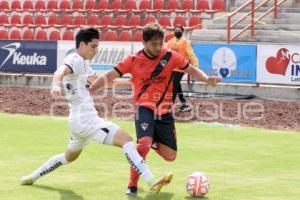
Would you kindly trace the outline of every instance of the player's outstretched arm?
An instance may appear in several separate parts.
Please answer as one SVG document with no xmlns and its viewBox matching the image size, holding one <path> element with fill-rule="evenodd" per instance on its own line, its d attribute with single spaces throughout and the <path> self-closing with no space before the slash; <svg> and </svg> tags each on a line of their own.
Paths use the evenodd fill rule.
<svg viewBox="0 0 300 200">
<path fill-rule="evenodd" d="M 190 75 L 194 77 L 199 81 L 204 82 L 210 85 L 215 86 L 219 81 L 220 83 L 221 79 L 220 77 L 212 76 L 208 76 L 201 70 L 197 67 L 195 67 L 191 65 L 189 65 L 184 71 Z"/>
<path fill-rule="evenodd" d="M 65 76 L 72 73 L 72 71 L 68 66 L 64 65 L 63 65 L 55 71 L 53 78 L 52 86 L 51 90 L 51 94 L 55 97 L 60 96 L 62 95 L 61 86 L 62 81 L 64 76 Z"/>
<path fill-rule="evenodd" d="M 105 87 L 104 86 L 109 84 L 115 79 L 119 77 L 120 77 L 120 75 L 117 71 L 113 69 L 113 70 L 110 71 L 104 75 L 99 77 L 90 85 L 89 90 L 92 92 L 99 88 Z"/>
</svg>

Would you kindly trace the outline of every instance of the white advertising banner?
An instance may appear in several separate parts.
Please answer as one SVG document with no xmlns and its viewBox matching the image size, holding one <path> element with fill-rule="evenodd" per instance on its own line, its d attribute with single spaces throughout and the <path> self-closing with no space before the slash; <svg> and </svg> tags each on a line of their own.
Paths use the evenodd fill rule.
<svg viewBox="0 0 300 200">
<path fill-rule="evenodd" d="M 300 45 L 296 46 L 294 45 L 257 45 L 257 82 L 260 83 L 285 84 L 294 85 L 300 85 Z"/>
<path fill-rule="evenodd" d="M 140 42 L 135 43 L 129 42 L 107 42 L 101 41 L 99 44 L 98 52 L 97 53 L 90 63 L 92 69 L 98 72 L 106 72 L 112 69 L 117 63 L 121 61 L 129 55 L 134 53 L 140 49 L 142 49 L 142 43 Z M 57 62 L 57 66 L 61 66 L 63 63 L 64 57 L 68 54 L 74 51 L 75 51 L 75 42 L 73 41 L 58 41 Z"/>
</svg>

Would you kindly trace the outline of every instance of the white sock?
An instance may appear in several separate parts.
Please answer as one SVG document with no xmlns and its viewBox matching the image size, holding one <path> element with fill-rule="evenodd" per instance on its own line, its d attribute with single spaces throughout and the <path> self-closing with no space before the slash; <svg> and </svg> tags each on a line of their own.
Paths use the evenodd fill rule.
<svg viewBox="0 0 300 200">
<path fill-rule="evenodd" d="M 53 171 L 59 167 L 63 165 L 68 164 L 68 162 L 65 157 L 65 154 L 63 153 L 59 154 L 58 154 L 52 157 L 40 167 L 31 174 L 32 179 L 35 181 L 42 176 L 43 176 Z"/>
<path fill-rule="evenodd" d="M 136 170 L 138 174 L 142 176 L 148 184 L 151 184 L 151 180 L 152 181 L 154 176 L 153 175 L 150 170 L 148 166 L 145 162 L 144 160 L 139 154 L 136 149 L 135 145 L 132 141 L 123 145 L 123 147 L 122 147 L 126 157 L 130 165 Z"/>
</svg>

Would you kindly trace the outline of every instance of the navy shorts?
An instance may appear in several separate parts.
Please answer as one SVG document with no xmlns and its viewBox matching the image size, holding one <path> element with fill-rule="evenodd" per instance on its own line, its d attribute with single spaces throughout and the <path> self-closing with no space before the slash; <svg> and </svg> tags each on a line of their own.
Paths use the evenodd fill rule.
<svg viewBox="0 0 300 200">
<path fill-rule="evenodd" d="M 172 115 L 172 113 L 165 114 L 161 116 L 156 116 L 153 111 L 149 108 L 143 106 L 139 106 L 137 109 L 135 120 L 136 131 L 137 137 L 138 139 L 144 137 L 144 136 L 148 136 L 153 138 L 153 142 L 158 142 L 163 144 L 167 146 L 176 151 L 177 149 L 176 132 L 175 128 L 174 119 Z"/>
</svg>

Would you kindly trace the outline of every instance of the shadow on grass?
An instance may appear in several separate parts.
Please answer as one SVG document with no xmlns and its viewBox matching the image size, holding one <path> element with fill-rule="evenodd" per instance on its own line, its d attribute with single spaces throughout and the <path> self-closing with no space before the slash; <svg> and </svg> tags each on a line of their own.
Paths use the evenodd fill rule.
<svg viewBox="0 0 300 200">
<path fill-rule="evenodd" d="M 81 196 L 75 193 L 74 191 L 70 190 L 63 189 L 51 187 L 50 186 L 38 185 L 33 185 L 32 187 L 45 190 L 49 191 L 58 192 L 60 195 L 60 200 L 83 200 L 85 199 Z"/>
<path fill-rule="evenodd" d="M 174 194 L 173 193 L 161 192 L 160 195 L 157 195 L 153 193 L 149 193 L 144 197 L 139 197 L 138 195 L 134 197 L 128 196 L 128 200 L 171 200 Z"/>
<path fill-rule="evenodd" d="M 186 195 L 185 200 L 200 200 L 198 199 L 205 200 L 209 200 L 209 198 L 207 197 L 200 197 L 202 198 L 196 197 L 187 196 Z"/>
</svg>

